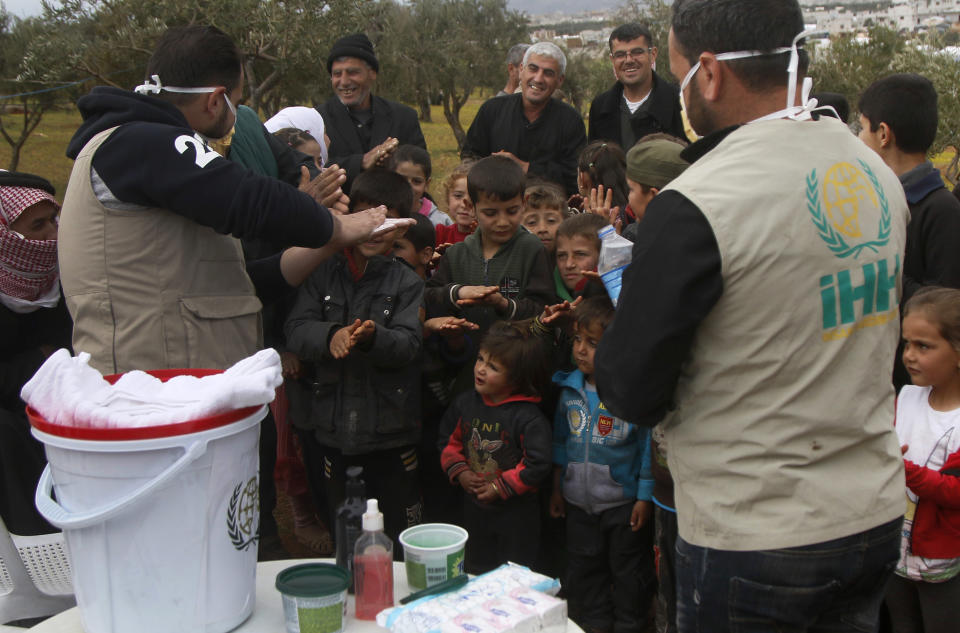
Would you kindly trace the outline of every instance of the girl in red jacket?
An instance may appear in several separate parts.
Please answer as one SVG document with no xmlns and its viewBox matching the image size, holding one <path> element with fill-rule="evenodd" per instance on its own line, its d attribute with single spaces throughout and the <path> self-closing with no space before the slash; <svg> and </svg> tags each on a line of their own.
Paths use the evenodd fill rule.
<svg viewBox="0 0 960 633">
<path fill-rule="evenodd" d="M 914 384 L 903 387 L 897 402 L 897 432 L 904 456 L 908 499 L 900 556 L 895 575 L 888 585 L 886 599 L 895 632 L 920 631 L 927 633 L 957 631 L 956 609 L 960 601 L 960 289 L 932 288 L 916 294 L 905 306 L 902 333 L 904 341 L 903 362 Z"/>
</svg>

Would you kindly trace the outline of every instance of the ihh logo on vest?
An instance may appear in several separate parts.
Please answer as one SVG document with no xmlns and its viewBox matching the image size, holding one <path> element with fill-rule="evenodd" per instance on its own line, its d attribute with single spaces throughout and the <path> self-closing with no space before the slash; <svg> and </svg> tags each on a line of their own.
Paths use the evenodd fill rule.
<svg viewBox="0 0 960 633">
<path fill-rule="evenodd" d="M 807 207 L 818 235 L 833 254 L 841 260 L 857 260 L 864 252 L 876 254 L 890 241 L 891 219 L 888 200 L 876 176 L 868 164 L 860 159 L 858 167 L 846 162 L 837 163 L 825 171 L 822 181 L 815 168 L 806 178 Z M 900 269 L 899 254 L 892 257 L 866 263 L 820 277 L 819 284 L 822 313 L 823 341 L 846 338 L 859 329 L 884 324 L 895 318 L 898 312 L 897 281 Z M 876 228 L 864 226 L 863 217 L 876 219 Z"/>
</svg>

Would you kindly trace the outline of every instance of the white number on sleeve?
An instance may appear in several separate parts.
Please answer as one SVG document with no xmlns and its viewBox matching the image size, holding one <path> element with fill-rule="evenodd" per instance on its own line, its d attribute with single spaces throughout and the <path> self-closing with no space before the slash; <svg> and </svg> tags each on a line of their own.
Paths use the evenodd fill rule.
<svg viewBox="0 0 960 633">
<path fill-rule="evenodd" d="M 181 135 L 175 139 L 175 148 L 181 154 L 185 153 L 191 145 L 195 148 L 195 162 L 199 168 L 203 168 L 213 160 L 221 156 L 217 152 L 207 149 L 202 141 L 198 138 L 185 135 Z"/>
</svg>

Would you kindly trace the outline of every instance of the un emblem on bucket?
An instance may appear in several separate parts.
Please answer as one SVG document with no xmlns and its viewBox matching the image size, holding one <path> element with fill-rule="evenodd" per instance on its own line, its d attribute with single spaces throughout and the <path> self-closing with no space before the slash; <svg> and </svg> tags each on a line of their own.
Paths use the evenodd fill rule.
<svg viewBox="0 0 960 633">
<path fill-rule="evenodd" d="M 245 551 L 259 540 L 259 488 L 257 476 L 244 483 L 238 483 L 232 494 L 228 504 L 226 521 L 228 534 L 233 545 L 239 551 Z"/>
</svg>

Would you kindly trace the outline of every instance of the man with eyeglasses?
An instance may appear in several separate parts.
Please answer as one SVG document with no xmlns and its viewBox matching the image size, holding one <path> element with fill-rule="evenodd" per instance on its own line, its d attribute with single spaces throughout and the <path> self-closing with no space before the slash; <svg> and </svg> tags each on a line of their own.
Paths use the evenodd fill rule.
<svg viewBox="0 0 960 633">
<path fill-rule="evenodd" d="M 259 175 L 213 151 L 207 142 L 226 135 L 234 125 L 243 83 L 241 54 L 230 37 L 212 26 L 172 28 L 162 36 L 147 65 L 147 81 L 133 92 L 100 86 L 77 102 L 84 121 L 67 148 L 67 155 L 75 160 L 62 209 L 58 244 L 62 286 L 74 324 L 73 350 L 91 353 L 90 365 L 104 373 L 171 368 L 226 368 L 262 348 L 260 297 L 279 293 L 300 282 L 302 258 L 320 251 L 291 248 L 270 258 L 245 263 L 238 238 L 263 238 L 285 245 L 335 248 L 365 241 L 385 217 L 381 210 L 337 218 L 310 196 L 277 179 Z"/>
<path fill-rule="evenodd" d="M 884 587 L 898 559 L 905 502 L 903 460 L 894 427 L 894 394 L 890 374 L 899 335 L 899 302 L 908 208 L 897 176 L 837 118 L 811 118 L 817 103 L 809 98 L 802 12 L 796 0 L 675 0 L 668 54 L 692 128 L 704 137 L 681 152 L 692 165 L 653 198 L 639 227 L 630 266 L 625 270 L 615 318 L 597 347 L 594 366 L 599 397 L 615 416 L 660 429 L 675 487 L 678 533 L 676 544 L 677 625 L 680 633 L 875 631 Z"/>
<path fill-rule="evenodd" d="M 525 51 L 520 72 L 520 93 L 492 98 L 483 103 L 468 131 L 461 153 L 461 158 L 483 158 L 490 155 L 501 155 L 516 161 L 528 176 L 536 176 L 561 185 L 569 196 L 577 192 L 577 163 L 579 152 L 586 143 L 586 132 L 581 116 L 573 107 L 553 97 L 556 90 L 562 86 L 565 77 L 566 57 L 560 48 L 550 42 L 537 42 Z"/>
<path fill-rule="evenodd" d="M 589 116 L 589 141 L 603 140 L 617 142 L 626 153 L 637 140 L 648 134 L 662 132 L 685 139 L 680 111 L 677 87 L 661 78 L 654 69 L 658 52 L 649 29 L 639 23 L 630 23 L 616 27 L 609 37 L 610 57 L 617 82 L 611 89 L 595 97 L 591 105 Z"/>
</svg>

